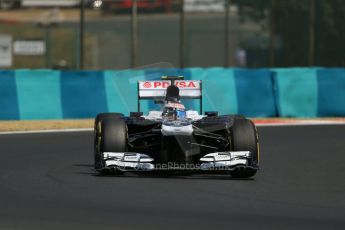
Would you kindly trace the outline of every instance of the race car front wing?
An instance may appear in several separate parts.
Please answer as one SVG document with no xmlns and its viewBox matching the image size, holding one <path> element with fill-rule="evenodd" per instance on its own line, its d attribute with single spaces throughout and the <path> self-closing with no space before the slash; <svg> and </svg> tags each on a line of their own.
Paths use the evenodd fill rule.
<svg viewBox="0 0 345 230">
<path fill-rule="evenodd" d="M 103 155 L 105 164 L 103 168 L 114 169 L 121 171 L 142 171 L 165 170 L 196 170 L 203 171 L 222 170 L 227 171 L 235 169 L 238 167 L 250 167 L 249 162 L 251 162 L 253 157 L 252 153 L 249 151 L 228 151 L 226 152 L 218 152 L 210 153 L 200 158 L 200 164 L 193 164 L 189 163 L 183 164 L 170 163 L 162 164 L 155 164 L 153 158 L 145 154 L 140 153 L 126 152 L 119 153 L 111 152 L 104 152 Z"/>
</svg>

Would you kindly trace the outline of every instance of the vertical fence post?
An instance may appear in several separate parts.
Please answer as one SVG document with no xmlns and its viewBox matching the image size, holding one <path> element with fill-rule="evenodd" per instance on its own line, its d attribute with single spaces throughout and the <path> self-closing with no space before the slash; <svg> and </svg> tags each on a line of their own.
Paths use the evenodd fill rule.
<svg viewBox="0 0 345 230">
<path fill-rule="evenodd" d="M 75 65 L 74 65 L 76 69 L 79 69 L 80 67 L 80 31 L 78 28 L 75 32 L 75 45 L 74 43 L 75 47 L 74 46 L 75 50 Z"/>
<path fill-rule="evenodd" d="M 270 67 L 274 67 L 275 65 L 275 42 L 276 44 L 275 35 L 275 27 L 276 21 L 275 23 L 276 17 L 276 0 L 271 0 L 270 15 L 270 27 L 269 36 L 270 41 L 269 46 L 269 59 Z"/>
<path fill-rule="evenodd" d="M 132 0 L 132 5 L 131 24 L 131 67 L 134 68 L 137 66 L 138 50 L 138 15 L 137 0 Z"/>
<path fill-rule="evenodd" d="M 51 53 L 51 25 L 47 24 L 48 25 L 44 26 L 45 32 L 46 48 L 46 57 L 45 55 L 46 63 L 46 68 L 52 68 L 52 62 L 51 58 L 52 60 Z"/>
<path fill-rule="evenodd" d="M 79 33 L 79 64 L 78 69 L 83 70 L 84 68 L 84 13 L 85 7 L 84 0 L 80 0 L 80 21 L 79 26 L 80 24 Z"/>
<path fill-rule="evenodd" d="M 185 66 L 185 57 L 184 53 L 185 47 L 185 17 L 184 4 L 184 0 L 180 0 L 180 40 L 180 48 L 179 52 L 180 56 L 180 68 L 184 68 Z"/>
<path fill-rule="evenodd" d="M 224 43 L 225 49 L 224 47 L 225 52 L 224 67 L 228 67 L 229 65 L 229 12 L 230 0 L 225 0 L 225 4 L 224 5 L 225 9 L 225 13 L 224 34 Z"/>
<path fill-rule="evenodd" d="M 314 66 L 315 54 L 315 0 L 310 0 L 310 6 L 309 4 L 310 10 L 309 8 L 310 13 L 309 24 L 309 66 Z"/>
</svg>

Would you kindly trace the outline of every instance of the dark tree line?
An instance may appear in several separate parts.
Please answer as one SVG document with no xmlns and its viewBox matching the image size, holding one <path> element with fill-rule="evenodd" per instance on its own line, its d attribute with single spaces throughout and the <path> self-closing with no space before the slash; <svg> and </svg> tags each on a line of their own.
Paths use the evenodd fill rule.
<svg viewBox="0 0 345 230">
<path fill-rule="evenodd" d="M 273 29 L 275 36 L 281 43 L 280 49 L 275 51 L 275 66 L 307 66 L 311 64 L 315 66 L 345 66 L 345 0 L 233 0 L 239 7 L 242 20 L 250 19 L 258 22 L 262 21 L 273 22 L 267 24 L 274 27 Z M 314 22 L 311 21 L 311 14 L 314 13 Z M 309 60 L 312 53 L 312 62 Z M 313 52 L 309 51 L 313 48 Z"/>
</svg>

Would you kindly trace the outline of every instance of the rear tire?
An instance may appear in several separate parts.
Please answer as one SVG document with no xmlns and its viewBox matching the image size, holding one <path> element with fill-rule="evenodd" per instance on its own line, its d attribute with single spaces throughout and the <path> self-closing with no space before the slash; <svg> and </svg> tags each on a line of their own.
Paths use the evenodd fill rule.
<svg viewBox="0 0 345 230">
<path fill-rule="evenodd" d="M 250 151 L 253 155 L 253 160 L 249 161 L 248 164 L 249 167 L 240 167 L 230 172 L 230 175 L 235 178 L 248 178 L 252 177 L 256 174 L 259 161 L 259 156 L 258 139 L 256 127 L 252 121 L 247 119 L 241 119 L 236 118 L 234 124 L 231 129 L 231 135 L 232 147 L 233 151 Z"/>
</svg>

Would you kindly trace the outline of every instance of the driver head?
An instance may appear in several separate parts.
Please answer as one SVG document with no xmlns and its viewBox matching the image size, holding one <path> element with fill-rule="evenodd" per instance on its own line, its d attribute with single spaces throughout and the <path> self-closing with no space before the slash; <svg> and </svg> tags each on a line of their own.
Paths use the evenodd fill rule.
<svg viewBox="0 0 345 230">
<path fill-rule="evenodd" d="M 170 85 L 167 89 L 166 91 L 166 95 L 165 100 L 168 101 L 178 102 L 180 100 L 179 89 L 178 87 L 174 85 Z"/>
</svg>

